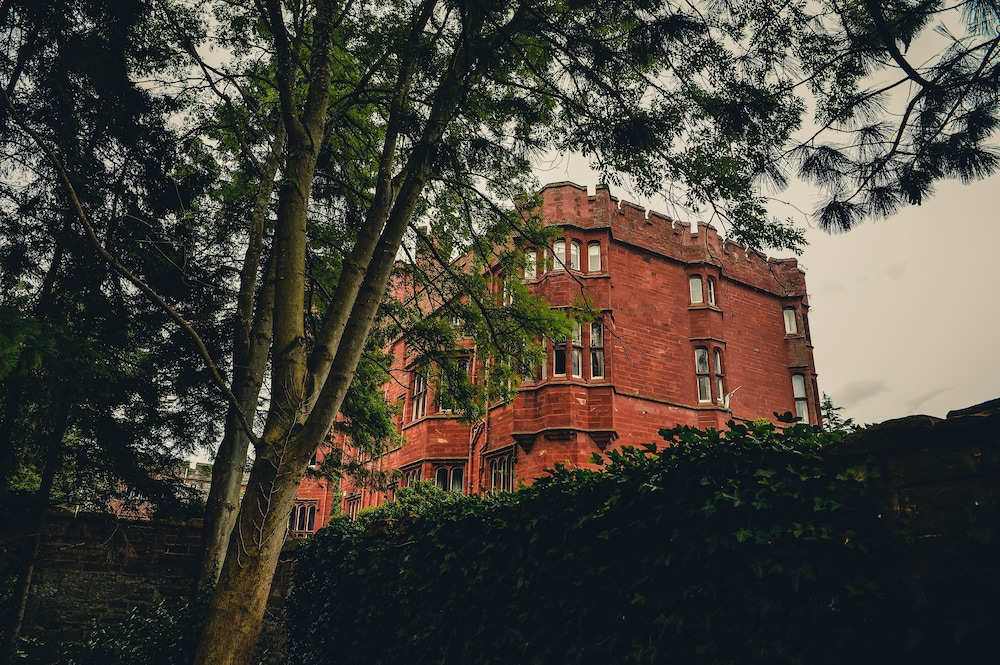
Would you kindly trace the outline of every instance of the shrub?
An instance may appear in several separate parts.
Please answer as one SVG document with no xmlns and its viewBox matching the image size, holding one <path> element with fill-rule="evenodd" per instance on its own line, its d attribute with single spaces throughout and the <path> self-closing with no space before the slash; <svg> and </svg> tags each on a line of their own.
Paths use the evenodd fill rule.
<svg viewBox="0 0 1000 665">
<path fill-rule="evenodd" d="M 776 663 L 892 662 L 950 656 L 986 637 L 996 611 L 954 622 L 964 603 L 949 597 L 940 577 L 932 585 L 901 574 L 906 542 L 889 537 L 864 489 L 873 469 L 836 469 L 823 462 L 822 448 L 832 435 L 802 424 L 778 432 L 770 423 L 732 424 L 726 433 L 681 427 L 661 432 L 670 445 L 609 452 L 600 471 L 560 469 L 518 493 L 478 497 L 449 496 L 388 506 L 357 521 L 339 519 L 299 549 L 287 624 L 290 662 L 302 665 L 331 662 L 360 665 L 426 663 Z M 996 546 L 984 542 L 981 561 L 995 560 Z M 978 578 L 988 589 L 998 590 L 996 573 Z M 963 593 L 991 597 L 981 586 L 966 584 Z M 947 598 L 948 627 L 937 612 L 942 598 Z M 992 571 L 985 562 L 976 572 Z"/>
</svg>

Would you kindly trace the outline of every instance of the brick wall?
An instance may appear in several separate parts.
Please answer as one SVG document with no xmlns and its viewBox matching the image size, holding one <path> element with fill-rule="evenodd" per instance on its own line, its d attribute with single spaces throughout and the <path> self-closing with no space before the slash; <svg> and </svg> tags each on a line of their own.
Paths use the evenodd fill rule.
<svg viewBox="0 0 1000 665">
<path fill-rule="evenodd" d="M 751 420 L 797 409 L 791 377 L 802 374 L 810 422 L 820 422 L 819 403 L 808 324 L 808 303 L 804 274 L 795 260 L 772 260 L 723 240 L 714 228 L 701 224 L 686 224 L 613 197 L 607 187 L 598 185 L 593 196 L 573 182 L 546 186 L 541 193 L 543 223 L 560 228 L 566 249 L 579 242 L 580 267 L 572 268 L 568 250 L 564 269 L 543 269 L 552 248 L 535 248 L 538 271 L 527 283 L 528 290 L 545 298 L 553 308 L 571 308 L 586 300 L 603 324 L 605 376 L 591 376 L 589 323 L 582 324 L 580 342 L 548 341 L 548 368 L 542 380 L 526 377 L 514 402 L 490 409 L 479 433 L 447 414 L 435 413 L 432 396 L 428 394 L 426 415 L 413 418 L 412 376 L 404 339 L 393 344 L 395 381 L 386 386 L 389 400 L 402 404 L 401 429 L 407 444 L 372 463 L 383 469 L 420 468 L 422 480 L 433 479 L 434 460 L 467 458 L 467 492 L 490 488 L 487 460 L 514 444 L 516 480 L 528 483 L 558 463 L 586 467 L 593 454 L 611 447 L 659 442 L 658 429 L 678 425 L 723 428 L 731 418 Z M 554 357 L 563 343 L 568 357 L 574 346 L 582 351 L 582 372 L 556 375 Z M 695 350 L 703 348 L 710 358 L 710 395 L 700 394 Z M 387 496 L 352 487 L 346 482 L 348 496 L 362 495 L 361 506 L 377 505 Z M 703 282 L 702 302 L 692 302 L 690 280 L 697 275 Z M 787 334 L 784 315 L 786 308 L 794 311 L 799 330 Z M 600 267 L 590 266 L 588 247 L 600 246 Z M 421 297 L 399 286 L 397 296 Z M 730 392 L 729 412 L 721 402 Z"/>
<path fill-rule="evenodd" d="M 202 521 L 172 522 L 116 519 L 113 515 L 71 512 L 55 509 L 47 515 L 40 557 L 33 576 L 22 635 L 42 639 L 46 650 L 53 650 L 60 640 L 72 641 L 80 638 L 95 622 L 107 626 L 126 618 L 133 609 L 143 614 L 162 601 L 170 602 L 193 596 L 200 548 Z M 30 525 L 24 524 L 19 515 L 5 514 L 0 532 L 0 566 L 8 571 L 16 570 L 21 554 L 35 535 Z M 290 561 L 283 561 L 279 566 L 270 604 L 281 605 L 290 577 Z M 41 661 L 36 654 L 35 662 L 48 662 L 43 652 Z"/>
</svg>

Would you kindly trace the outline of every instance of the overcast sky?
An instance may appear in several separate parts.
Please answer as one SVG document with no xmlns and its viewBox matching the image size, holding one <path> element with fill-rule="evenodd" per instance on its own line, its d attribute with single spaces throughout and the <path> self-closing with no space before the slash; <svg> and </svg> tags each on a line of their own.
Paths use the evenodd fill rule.
<svg viewBox="0 0 1000 665">
<path fill-rule="evenodd" d="M 810 305 L 810 322 L 819 388 L 845 409 L 840 413 L 864 425 L 918 413 L 942 417 L 949 411 L 1000 397 L 1000 294 L 1000 180 L 1000 176 L 971 185 L 949 182 L 939 185 L 936 194 L 921 206 L 911 206 L 885 221 L 869 222 L 846 234 L 831 235 L 811 227 L 804 212 L 814 209 L 815 192 L 800 184 L 778 195 L 791 206 L 774 205 L 775 215 L 795 217 L 806 231 L 809 245 L 798 261 L 806 271 Z M 597 179 L 582 160 L 565 160 L 536 174 L 543 184 L 569 179 L 593 192 Z M 635 201 L 636 197 L 612 187 L 612 195 Z M 648 207 L 661 212 L 670 212 L 652 200 Z"/>
</svg>

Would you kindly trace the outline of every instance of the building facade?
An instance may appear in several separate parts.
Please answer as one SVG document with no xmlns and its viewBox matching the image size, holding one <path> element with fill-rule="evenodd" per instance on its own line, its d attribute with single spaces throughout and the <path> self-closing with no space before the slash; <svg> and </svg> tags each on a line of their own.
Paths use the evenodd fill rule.
<svg viewBox="0 0 1000 665">
<path fill-rule="evenodd" d="M 594 321 L 575 326 L 570 338 L 546 342 L 547 360 L 534 375 L 524 380 L 512 401 L 490 406 L 483 420 L 465 425 L 448 411 L 438 409 L 426 379 L 406 367 L 405 339 L 397 342 L 395 375 L 407 377 L 386 387 L 387 398 L 402 404 L 400 428 L 407 443 L 371 463 L 385 470 L 399 470 L 401 485 L 431 479 L 444 489 L 469 493 L 511 489 L 530 482 L 558 463 L 589 467 L 592 455 L 611 448 L 660 441 L 658 429 L 678 425 L 723 429 L 730 419 L 774 419 L 774 413 L 792 412 L 806 422 L 819 423 L 819 400 L 808 323 L 808 303 L 804 274 L 794 259 L 771 259 L 726 241 L 711 226 L 685 224 L 613 197 L 607 187 L 598 185 L 594 196 L 574 183 L 556 183 L 542 189 L 544 223 L 562 230 L 551 246 L 531 251 L 523 277 L 531 291 L 545 297 L 553 308 L 569 308 L 585 299 L 596 313 Z M 391 493 L 366 490 L 344 481 L 341 508 L 350 515 L 391 498 Z M 477 372 L 474 350 L 469 350 L 468 371 Z M 315 524 L 326 523 L 327 515 L 320 515 Z"/>
</svg>

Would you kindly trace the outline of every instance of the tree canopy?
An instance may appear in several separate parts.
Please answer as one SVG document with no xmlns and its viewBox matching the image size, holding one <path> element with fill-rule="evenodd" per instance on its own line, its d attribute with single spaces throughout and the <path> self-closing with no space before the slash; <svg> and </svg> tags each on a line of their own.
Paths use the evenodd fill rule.
<svg viewBox="0 0 1000 665">
<path fill-rule="evenodd" d="M 700 209 L 747 247 L 795 247 L 803 242 L 801 231 L 766 214 L 766 187 L 782 187 L 793 172 L 815 181 L 825 194 L 816 216 L 823 228 L 840 231 L 924 199 L 941 178 L 977 179 L 995 171 L 997 4 L 993 2 L 697 2 L 643 1 L 263 0 L 245 5 L 220 1 L 2 0 L 0 242 L 0 304 L 22 314 L 4 321 L 3 473 L 10 478 L 19 451 L 34 437 L 52 451 L 71 441 L 123 442 L 91 458 L 114 464 L 142 449 L 135 442 L 207 441 L 222 430 L 208 517 L 205 579 L 222 563 L 198 662 L 242 662 L 249 658 L 298 479 L 341 412 L 357 407 L 356 425 L 374 422 L 365 412 L 378 400 L 345 398 L 360 370 L 370 390 L 379 383 L 376 329 L 386 321 L 412 328 L 440 364 L 454 340 L 447 327 L 397 310 L 385 298 L 402 248 L 422 246 L 423 257 L 403 269 L 472 334 L 482 326 L 480 342 L 514 361 L 497 378 L 531 358 L 533 336 L 561 323 L 514 288 L 514 304 L 495 297 L 497 281 L 484 278 L 483 266 L 502 265 L 515 274 L 520 246 L 545 241 L 536 223 L 512 202 L 531 200 L 533 159 L 549 150 L 582 154 L 611 182 L 627 176 L 643 193 L 661 192 L 682 209 Z M 256 456 L 244 502 L 239 503 L 239 482 L 249 446 Z M 931 54 L 914 63 L 911 49 L 928 35 L 937 40 Z M 464 253 L 478 257 L 463 274 L 451 261 Z"/>
</svg>

